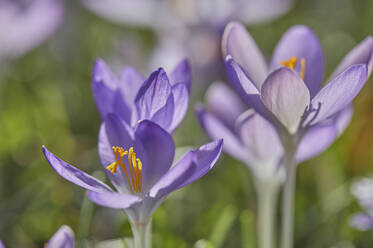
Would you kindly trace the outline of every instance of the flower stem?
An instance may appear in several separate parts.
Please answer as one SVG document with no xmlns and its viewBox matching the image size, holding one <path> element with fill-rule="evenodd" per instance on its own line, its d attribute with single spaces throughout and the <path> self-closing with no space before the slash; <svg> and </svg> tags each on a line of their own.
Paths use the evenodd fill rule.
<svg viewBox="0 0 373 248">
<path fill-rule="evenodd" d="M 133 234 L 134 248 L 151 248 L 151 221 L 144 223 L 137 223 L 131 222 L 131 226 Z"/>
<path fill-rule="evenodd" d="M 273 248 L 275 241 L 275 220 L 276 204 L 278 192 L 278 184 L 273 184 L 273 182 L 269 182 L 265 184 L 263 183 L 258 185 L 257 189 L 258 195 L 258 228 L 257 232 L 258 236 L 258 248 Z"/>
<path fill-rule="evenodd" d="M 294 198 L 296 178 L 296 164 L 294 160 L 294 152 L 289 152 L 285 155 L 286 175 L 286 179 L 284 187 L 283 199 L 282 212 L 282 238 L 281 242 L 282 248 L 293 248 L 293 229 L 294 207 Z"/>
</svg>

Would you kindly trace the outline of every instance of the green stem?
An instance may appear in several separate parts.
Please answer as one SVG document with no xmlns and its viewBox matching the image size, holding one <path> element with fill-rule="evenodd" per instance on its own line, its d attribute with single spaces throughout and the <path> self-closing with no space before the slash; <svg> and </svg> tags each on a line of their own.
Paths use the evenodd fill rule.
<svg viewBox="0 0 373 248">
<path fill-rule="evenodd" d="M 131 222 L 131 226 L 133 234 L 134 248 L 151 248 L 151 221 L 144 223 L 137 223 Z"/>
<path fill-rule="evenodd" d="M 294 198 L 296 178 L 296 164 L 294 160 L 294 151 L 289 152 L 289 150 L 285 156 L 286 175 L 286 179 L 284 187 L 283 201 L 282 210 L 282 238 L 281 242 L 282 248 L 293 248 L 293 225 L 294 219 L 293 221 L 294 215 Z"/>
<path fill-rule="evenodd" d="M 258 211 L 257 209 L 258 217 L 258 231 L 257 229 L 258 237 L 258 248 L 273 248 L 275 243 L 275 228 L 276 204 L 278 193 L 278 184 L 271 182 L 266 183 L 262 183 L 257 185 L 258 199 Z"/>
</svg>

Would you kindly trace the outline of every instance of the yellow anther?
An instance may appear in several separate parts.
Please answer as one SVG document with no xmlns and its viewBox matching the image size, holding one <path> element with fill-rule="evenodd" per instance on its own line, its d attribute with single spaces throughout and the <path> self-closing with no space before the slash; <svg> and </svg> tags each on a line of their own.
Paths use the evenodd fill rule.
<svg viewBox="0 0 373 248">
<path fill-rule="evenodd" d="M 289 60 L 281 62 L 279 63 L 282 65 L 291 69 L 295 70 L 296 64 L 297 66 L 298 58 L 296 56 L 292 56 Z M 305 70 L 306 62 L 304 58 L 303 57 L 300 61 L 300 76 L 304 81 L 305 74 Z"/>
<path fill-rule="evenodd" d="M 133 147 L 132 147 L 127 151 L 120 147 L 112 147 L 115 157 L 115 162 L 114 162 L 105 168 L 108 170 L 112 173 L 116 173 L 117 172 L 117 168 L 119 165 L 122 169 L 125 175 L 129 185 L 132 195 L 136 192 L 141 192 L 142 184 L 142 163 L 140 159 L 136 157 Z M 126 166 L 123 159 L 126 154 L 128 157 L 128 165 L 130 172 L 130 177 L 127 171 Z"/>
</svg>

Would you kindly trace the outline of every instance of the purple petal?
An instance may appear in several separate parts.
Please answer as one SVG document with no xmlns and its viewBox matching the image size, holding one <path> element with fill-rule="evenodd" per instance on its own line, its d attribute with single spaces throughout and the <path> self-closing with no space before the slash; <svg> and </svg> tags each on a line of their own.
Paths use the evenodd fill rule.
<svg viewBox="0 0 373 248">
<path fill-rule="evenodd" d="M 223 145 L 223 141 L 224 140 L 220 139 L 209 143 L 202 146 L 197 150 L 195 152 L 194 163 L 196 164 L 197 168 L 195 169 L 193 174 L 178 187 L 179 188 L 184 187 L 189 184 L 193 182 L 203 176 L 209 171 L 212 169 L 220 155 L 222 150 Z"/>
<path fill-rule="evenodd" d="M 119 76 L 119 86 L 127 104 L 133 109 L 134 105 L 135 98 L 142 84 L 145 80 L 145 78 L 138 72 L 133 68 L 131 67 L 125 67 L 121 72 Z"/>
<path fill-rule="evenodd" d="M 351 222 L 351 226 L 362 231 L 366 231 L 371 230 L 373 229 L 373 218 L 371 215 L 364 213 L 359 213 L 361 214 L 356 214 L 352 217 Z"/>
<path fill-rule="evenodd" d="M 309 90 L 311 97 L 315 96 L 319 89 L 322 82 L 324 67 L 324 61 L 322 48 L 318 39 L 311 29 L 305 26 L 298 25 L 291 28 L 285 33 L 277 45 L 274 51 L 270 67 L 271 71 L 281 66 L 281 62 L 289 60 L 291 57 L 295 56 L 299 59 L 296 67 L 296 71 L 300 72 L 300 60 L 305 58 L 305 76 L 304 80 Z"/>
<path fill-rule="evenodd" d="M 32 49 L 54 34 L 63 21 L 64 11 L 63 1 L 57 0 L 36 0 L 29 4 L 24 4 L 13 1 L 0 1 L 0 29 L 3 33 L 0 37 L 0 57 L 12 57 L 19 56 Z"/>
<path fill-rule="evenodd" d="M 301 79 L 296 74 L 293 70 L 283 67 L 276 70 L 270 74 L 264 83 L 261 92 L 263 103 L 286 128 L 292 133 L 296 132 L 304 113 L 308 106 L 310 101 L 310 97 L 308 89 Z"/>
<path fill-rule="evenodd" d="M 223 36 L 222 43 L 223 55 L 225 56 L 230 55 L 243 69 L 250 80 L 255 85 L 257 89 L 260 89 L 263 82 L 268 72 L 267 65 L 261 52 L 257 46 L 255 42 L 247 31 L 245 27 L 240 24 L 235 22 L 230 22 L 226 27 Z"/>
<path fill-rule="evenodd" d="M 184 83 L 177 83 L 176 85 L 172 86 L 172 92 L 174 103 L 174 114 L 172 120 L 172 122 L 169 128 L 170 131 L 172 132 L 176 129 L 183 119 L 186 113 L 187 113 L 189 100 L 189 93 L 188 89 Z"/>
<path fill-rule="evenodd" d="M 5 248 L 5 247 L 4 243 L 0 240 L 0 248 Z"/>
<path fill-rule="evenodd" d="M 196 154 L 193 150 L 188 152 L 170 169 L 169 169 L 167 173 L 162 176 L 159 180 L 151 189 L 149 193 L 151 197 L 159 198 L 164 196 L 177 189 L 181 187 L 179 186 L 184 183 L 187 179 L 191 177 L 197 168 L 195 162 L 194 164 Z"/>
<path fill-rule="evenodd" d="M 315 111 L 316 117 L 310 116 L 309 115 L 309 119 L 313 118 L 312 123 L 316 123 L 324 120 L 330 117 L 338 112 L 347 106 L 355 97 L 359 92 L 366 81 L 367 77 L 367 65 L 355 65 L 348 68 L 348 69 L 331 81 L 324 87 L 320 91 L 317 95 L 313 98 L 311 103 L 313 108 L 320 106 L 319 111 Z"/>
<path fill-rule="evenodd" d="M 314 126 L 305 134 L 300 143 L 297 150 L 296 157 L 298 163 L 305 161 L 314 157 L 325 151 L 344 131 L 350 122 L 352 117 L 352 107 L 348 105 L 348 107 L 339 112 L 329 123 Z"/>
<path fill-rule="evenodd" d="M 89 198 L 95 203 L 102 206 L 117 209 L 125 209 L 130 207 L 135 204 L 142 202 L 142 199 L 136 195 L 128 194 L 113 192 L 96 192 L 90 191 L 89 194 Z"/>
<path fill-rule="evenodd" d="M 51 238 L 48 242 L 45 247 L 48 248 L 74 248 L 75 246 L 75 241 L 74 234 L 73 230 L 69 227 L 65 225 L 61 227 L 60 228 Z"/>
<path fill-rule="evenodd" d="M 79 186 L 91 191 L 102 192 L 111 191 L 110 187 L 105 184 L 97 179 L 74 167 L 63 161 L 59 158 L 50 152 L 43 146 L 42 149 L 45 157 L 54 170 L 61 176 L 65 179 Z"/>
<path fill-rule="evenodd" d="M 151 120 L 157 112 L 161 109 L 165 107 L 169 100 L 169 97 L 172 96 L 172 88 L 170 84 L 167 76 L 164 70 L 160 68 L 152 73 L 144 83 L 141 87 L 136 97 L 135 101 L 137 112 L 137 120 Z M 166 118 L 172 121 L 173 112 L 169 112 Z"/>
<path fill-rule="evenodd" d="M 373 36 L 369 36 L 361 42 L 350 51 L 343 59 L 332 74 L 331 78 L 333 78 L 340 74 L 344 71 L 350 66 L 356 64 L 367 64 L 368 66 L 368 78 L 373 69 Z"/>
<path fill-rule="evenodd" d="M 246 103 L 251 107 L 255 109 L 258 113 L 265 117 L 269 117 L 267 111 L 261 100 L 259 91 L 254 84 L 250 81 L 242 70 L 240 66 L 229 56 L 227 56 L 225 64 L 227 73 L 233 86 L 244 101 Z"/>
<path fill-rule="evenodd" d="M 239 115 L 247 109 L 239 98 L 240 97 L 223 82 L 214 82 L 208 89 L 206 95 L 206 101 L 214 114 L 226 124 L 229 128 L 233 129 L 234 127 L 235 121 Z"/>
<path fill-rule="evenodd" d="M 201 105 L 196 108 L 196 113 L 202 127 L 210 138 L 213 140 L 222 139 L 224 140 L 224 145 L 223 150 L 233 157 L 246 163 L 248 160 L 248 155 L 247 151 L 237 135 L 231 130 L 223 124 L 223 122 L 211 114 L 205 111 L 205 110 Z"/>
<path fill-rule="evenodd" d="M 190 90 L 191 82 L 191 74 L 190 65 L 187 59 L 184 59 L 178 64 L 176 66 L 173 70 L 170 75 L 170 83 L 173 85 L 175 85 L 179 83 L 183 83 L 187 87 L 188 91 Z"/>
<path fill-rule="evenodd" d="M 143 163 L 143 191 L 147 191 L 168 171 L 172 164 L 174 158 L 175 150 L 174 143 L 172 138 L 169 133 L 153 122 L 144 120 L 139 123 L 136 128 L 135 133 L 135 139 L 142 143 L 143 149 L 142 147 L 145 158 L 139 157 Z"/>
<path fill-rule="evenodd" d="M 168 131 L 170 133 L 172 133 L 174 129 L 171 127 L 175 113 L 175 102 L 173 94 L 170 94 L 164 106 L 156 112 L 150 120 L 155 123 L 156 123 L 164 129 Z"/>
<path fill-rule="evenodd" d="M 275 165 L 276 169 L 284 153 L 282 145 L 278 134 L 272 124 L 258 114 L 251 110 L 241 116 L 237 121 L 237 128 L 240 134 L 241 139 L 245 146 L 248 154 L 250 154 L 250 163 L 255 164 L 262 163 Z"/>
<path fill-rule="evenodd" d="M 128 123 L 130 123 L 131 117 L 131 110 L 126 103 L 119 89 L 117 89 L 118 85 L 118 82 L 114 75 L 106 64 L 103 60 L 97 60 L 94 67 L 92 78 L 92 89 L 94 98 L 99 112 L 101 116 L 101 118 L 105 118 L 106 115 L 110 113 L 115 113 Z"/>
</svg>

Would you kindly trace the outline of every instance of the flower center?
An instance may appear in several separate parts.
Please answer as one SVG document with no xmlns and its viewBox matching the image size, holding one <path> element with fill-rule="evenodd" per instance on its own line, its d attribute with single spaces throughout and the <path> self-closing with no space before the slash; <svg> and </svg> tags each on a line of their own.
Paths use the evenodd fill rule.
<svg viewBox="0 0 373 248">
<path fill-rule="evenodd" d="M 135 157 L 136 155 L 132 146 L 128 151 L 123 149 L 122 147 L 112 147 L 114 152 L 116 161 L 105 168 L 112 173 L 117 173 L 117 167 L 120 166 L 127 179 L 132 195 L 136 192 L 141 192 L 142 186 L 142 163 L 140 159 Z M 128 167 L 131 174 L 128 174 L 124 160 L 123 160 L 126 155 L 128 159 Z"/>
<path fill-rule="evenodd" d="M 297 65 L 298 59 L 296 56 L 292 56 L 289 60 L 280 62 L 280 64 L 291 69 L 295 70 L 295 66 Z M 304 80 L 305 74 L 305 70 L 306 62 L 304 58 L 301 58 L 300 63 L 301 68 L 300 73 L 301 78 Z"/>
</svg>

